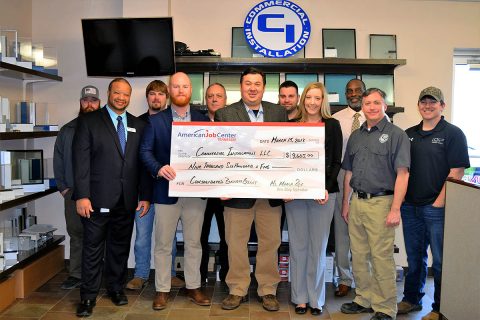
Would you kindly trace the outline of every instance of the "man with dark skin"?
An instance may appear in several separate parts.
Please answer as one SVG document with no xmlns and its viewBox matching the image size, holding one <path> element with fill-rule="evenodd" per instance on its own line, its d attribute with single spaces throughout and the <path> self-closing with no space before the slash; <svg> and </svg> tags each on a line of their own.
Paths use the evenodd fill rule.
<svg viewBox="0 0 480 320">
<path fill-rule="evenodd" d="M 339 274 L 338 282 L 338 286 L 335 292 L 335 296 L 340 297 L 346 296 L 350 290 L 353 282 L 353 275 L 351 270 L 350 239 L 348 233 L 348 227 L 341 215 L 343 192 L 343 181 L 345 174 L 345 170 L 341 169 L 337 177 L 339 188 L 340 190 L 336 200 L 334 215 L 335 254 L 335 265 Z M 347 107 L 335 113 L 332 117 L 339 121 L 342 129 L 343 142 L 342 159 L 344 155 L 348 140 L 352 131 L 356 130 L 365 120 L 365 115 L 361 109 L 362 95 L 365 90 L 365 84 L 360 79 L 351 79 L 347 84 L 345 88 L 345 95 L 347 102 Z"/>
</svg>

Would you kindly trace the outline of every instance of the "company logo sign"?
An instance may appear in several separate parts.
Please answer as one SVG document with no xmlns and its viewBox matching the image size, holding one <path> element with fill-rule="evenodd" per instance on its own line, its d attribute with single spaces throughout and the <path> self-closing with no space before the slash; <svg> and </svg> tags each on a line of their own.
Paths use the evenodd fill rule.
<svg viewBox="0 0 480 320">
<path fill-rule="evenodd" d="M 302 8 L 293 2 L 289 1 L 271 0 L 273 1 L 263 1 L 254 6 L 246 16 L 244 24 L 244 32 L 247 43 L 252 47 L 252 49 L 266 57 L 275 58 L 284 58 L 295 54 L 301 50 L 307 43 L 311 33 L 311 26 L 308 16 Z"/>
<path fill-rule="evenodd" d="M 196 138 L 201 139 L 214 139 L 220 141 L 236 141 L 237 137 L 237 134 L 233 133 L 228 133 L 217 131 L 218 132 L 212 131 L 207 130 L 209 129 L 200 129 L 193 132 L 178 132 L 178 137 Z"/>
</svg>

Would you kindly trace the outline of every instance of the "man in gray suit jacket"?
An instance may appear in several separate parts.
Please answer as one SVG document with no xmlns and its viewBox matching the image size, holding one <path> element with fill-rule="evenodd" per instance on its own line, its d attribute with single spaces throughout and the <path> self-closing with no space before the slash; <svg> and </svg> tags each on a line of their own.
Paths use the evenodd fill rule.
<svg viewBox="0 0 480 320">
<path fill-rule="evenodd" d="M 281 209 L 282 199 L 223 199 L 225 207 L 224 215 L 225 223 L 225 234 L 228 247 L 228 256 L 230 268 L 226 278 L 226 282 L 229 288 L 229 295 L 222 301 L 222 308 L 229 310 L 235 309 L 243 302 L 247 301 L 250 278 L 250 268 L 247 248 L 251 226 L 254 221 L 258 239 L 258 245 L 255 274 L 258 284 L 258 294 L 265 309 L 271 311 L 279 311 L 279 304 L 276 298 L 276 291 L 279 280 L 277 251 L 281 243 L 280 232 Z M 286 122 L 288 118 L 285 109 L 279 106 L 262 100 L 266 82 L 265 74 L 260 70 L 250 67 L 242 73 L 240 80 L 242 99 L 238 102 L 216 111 L 215 116 L 215 122 Z"/>
</svg>

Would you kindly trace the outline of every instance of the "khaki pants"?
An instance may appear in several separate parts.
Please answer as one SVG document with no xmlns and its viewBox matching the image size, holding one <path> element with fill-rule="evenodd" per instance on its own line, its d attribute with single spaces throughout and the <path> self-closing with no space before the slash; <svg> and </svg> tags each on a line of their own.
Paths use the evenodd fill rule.
<svg viewBox="0 0 480 320">
<path fill-rule="evenodd" d="M 172 245 L 176 232 L 178 221 L 182 220 L 184 244 L 184 274 L 187 289 L 195 289 L 201 287 L 200 268 L 202 253 L 202 249 L 200 240 L 204 214 L 207 201 L 199 198 L 179 198 L 177 203 L 171 205 L 155 204 L 155 247 L 154 251 L 155 283 L 156 291 L 163 292 L 169 292 L 171 288 L 172 250 Z"/>
<path fill-rule="evenodd" d="M 226 278 L 226 282 L 229 288 L 230 294 L 241 296 L 247 295 L 250 282 L 250 267 L 248 255 L 248 243 L 252 223 L 255 222 L 255 227 L 258 239 L 258 246 L 256 258 L 256 263 L 255 276 L 258 283 L 258 287 L 257 291 L 259 296 L 270 294 L 276 295 L 276 291 L 280 278 L 278 271 L 278 262 L 277 251 L 281 243 L 280 232 L 281 206 L 271 207 L 267 199 L 258 199 L 253 207 L 249 209 L 240 209 L 225 207 L 224 215 L 225 223 L 225 234 L 228 247 L 228 252 L 229 270 Z"/>
<path fill-rule="evenodd" d="M 393 255 L 395 232 L 394 228 L 385 227 L 385 223 L 394 196 L 382 196 L 369 199 L 358 199 L 353 193 L 349 216 L 349 233 L 351 242 L 352 264 L 356 287 L 356 297 L 353 301 L 365 307 L 372 307 L 375 312 L 382 312 L 395 319 L 397 311 L 397 294 L 395 278 L 396 273 Z"/>
</svg>

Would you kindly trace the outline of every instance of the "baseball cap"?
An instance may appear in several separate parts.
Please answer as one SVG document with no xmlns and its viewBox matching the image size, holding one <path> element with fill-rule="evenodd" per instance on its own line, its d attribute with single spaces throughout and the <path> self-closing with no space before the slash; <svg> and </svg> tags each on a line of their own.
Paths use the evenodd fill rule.
<svg viewBox="0 0 480 320">
<path fill-rule="evenodd" d="M 99 98 L 99 94 L 98 90 L 95 86 L 89 85 L 82 88 L 81 92 L 81 96 L 80 99 L 90 97 L 94 98 L 98 100 Z"/>
<path fill-rule="evenodd" d="M 422 90 L 419 96 L 418 101 L 422 100 L 423 98 L 427 96 L 431 96 L 432 97 L 438 101 L 444 101 L 444 97 L 442 91 L 435 87 L 431 86 Z"/>
</svg>

